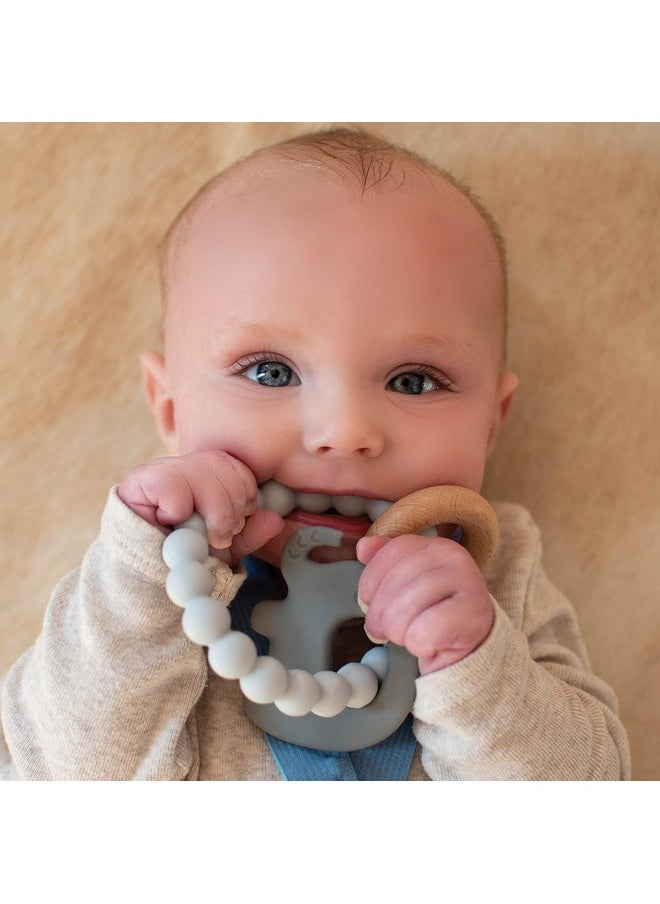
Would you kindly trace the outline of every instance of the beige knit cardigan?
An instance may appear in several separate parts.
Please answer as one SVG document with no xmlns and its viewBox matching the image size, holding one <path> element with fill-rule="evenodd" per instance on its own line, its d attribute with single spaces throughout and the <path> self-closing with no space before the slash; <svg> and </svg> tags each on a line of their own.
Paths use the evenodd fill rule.
<svg viewBox="0 0 660 904">
<path fill-rule="evenodd" d="M 51 596 L 40 637 L 1 680 L 0 776 L 4 779 L 49 780 L 281 780 L 260 730 L 244 716 L 238 682 L 222 680 L 207 668 L 205 652 L 187 640 L 181 629 L 181 611 L 163 593 L 167 570 L 160 556 L 162 534 L 125 507 L 112 488 L 98 535 L 79 568 L 62 579 Z M 409 776 L 410 780 L 617 780 L 630 778 L 629 748 L 612 690 L 592 673 L 571 605 L 548 580 L 542 568 L 540 535 L 527 512 L 517 504 L 495 504 L 501 530 L 500 547 L 486 574 L 496 613 L 493 630 L 483 645 L 459 663 L 417 679 L 414 713 L 418 746 Z M 214 595 L 229 604 L 245 577 L 215 560 L 209 560 L 216 580 Z"/>
</svg>

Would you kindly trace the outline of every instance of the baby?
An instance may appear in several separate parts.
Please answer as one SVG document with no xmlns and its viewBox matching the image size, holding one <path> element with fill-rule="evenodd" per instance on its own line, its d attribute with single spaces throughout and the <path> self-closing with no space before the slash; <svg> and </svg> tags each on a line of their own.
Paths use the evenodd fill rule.
<svg viewBox="0 0 660 904">
<path fill-rule="evenodd" d="M 525 509 L 499 503 L 500 545 L 484 575 L 452 536 L 453 525 L 438 525 L 437 536 L 365 537 L 374 501 L 393 502 L 423 487 L 450 484 L 480 490 L 488 456 L 508 412 L 518 379 L 506 369 L 506 263 L 497 226 L 471 193 L 429 162 L 361 131 L 336 130 L 299 137 L 254 153 L 210 181 L 179 215 L 163 243 L 164 352 L 143 355 L 144 387 L 168 456 L 133 468 L 110 494 L 99 536 L 78 569 L 55 589 L 39 639 L 3 680 L 0 761 L 4 777 L 30 779 L 628 779 L 629 751 L 612 690 L 591 673 L 572 609 L 542 572 L 539 534 Z M 303 525 L 325 525 L 342 530 L 341 547 L 316 550 L 319 562 L 357 559 L 365 566 L 358 587 L 369 636 L 405 647 L 420 663 L 412 720 L 366 756 L 305 751 L 270 739 L 244 715 L 239 685 L 209 671 L 204 650 L 188 641 L 181 629 L 181 611 L 166 598 L 162 536 L 196 511 L 207 525 L 216 597 L 231 605 L 234 626 L 247 630 L 254 603 L 286 593 L 278 570 L 285 541 Z M 389 764 L 395 747 L 399 764 L 396 775 Z"/>
</svg>

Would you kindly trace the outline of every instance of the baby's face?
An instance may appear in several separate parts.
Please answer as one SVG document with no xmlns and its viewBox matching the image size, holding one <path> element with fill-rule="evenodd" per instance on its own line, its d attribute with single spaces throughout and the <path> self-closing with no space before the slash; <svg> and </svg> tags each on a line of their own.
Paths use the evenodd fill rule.
<svg viewBox="0 0 660 904">
<path fill-rule="evenodd" d="M 289 164 L 275 164 L 268 179 L 244 191 L 224 193 L 202 211 L 181 246 L 172 270 L 161 400 L 169 400 L 155 409 L 161 434 L 172 454 L 212 449 L 225 450 L 249 465 L 260 485 L 273 480 L 292 491 L 285 499 L 294 506 L 282 534 L 262 549 L 259 555 L 277 565 L 287 537 L 303 524 L 320 523 L 342 528 L 346 542 L 333 558 L 353 557 L 355 544 L 368 527 L 363 499 L 392 501 L 426 485 L 455 484 L 480 490 L 488 453 L 515 386 L 515 377 L 501 372 L 502 315 L 495 298 L 499 270 L 494 245 L 478 215 L 462 197 L 443 187 L 438 194 L 417 176 L 410 176 L 403 187 L 363 193 L 336 177 Z M 337 504 L 345 516 L 309 511 Z M 328 497 L 359 497 L 355 500 L 310 499 L 300 494 Z"/>
</svg>

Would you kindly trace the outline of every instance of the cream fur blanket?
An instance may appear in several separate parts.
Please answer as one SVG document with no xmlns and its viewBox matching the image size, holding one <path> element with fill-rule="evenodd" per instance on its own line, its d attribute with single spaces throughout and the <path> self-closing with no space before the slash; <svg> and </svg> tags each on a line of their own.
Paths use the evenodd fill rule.
<svg viewBox="0 0 660 904">
<path fill-rule="evenodd" d="M 635 779 L 660 779 L 660 591 L 660 468 L 658 214 L 660 207 L 660 126 L 653 124 L 370 124 L 365 125 L 430 157 L 472 186 L 498 220 L 507 240 L 511 262 L 510 364 L 523 380 L 510 421 L 491 460 L 485 492 L 490 499 L 507 498 L 527 506 L 543 530 L 548 574 L 575 604 L 594 669 L 615 688 L 631 740 Z M 159 294 L 155 247 L 171 219 L 203 182 L 225 165 L 258 146 L 325 123 L 205 124 L 10 124 L 0 126 L 0 265 L 3 349 L 0 358 L 2 512 L 0 673 L 4 671 L 37 635 L 51 586 L 78 562 L 95 533 L 108 488 L 132 465 L 161 452 L 140 390 L 138 359 L 139 351 L 159 345 Z"/>
</svg>

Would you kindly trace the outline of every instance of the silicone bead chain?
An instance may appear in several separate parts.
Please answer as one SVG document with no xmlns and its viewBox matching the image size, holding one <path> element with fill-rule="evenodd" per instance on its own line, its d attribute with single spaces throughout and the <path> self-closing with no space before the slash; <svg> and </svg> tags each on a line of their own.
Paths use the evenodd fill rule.
<svg viewBox="0 0 660 904">
<path fill-rule="evenodd" d="M 254 703 L 273 704 L 285 715 L 297 717 L 312 713 L 325 718 L 336 716 L 347 707 L 358 709 L 367 705 L 375 698 L 388 666 L 388 652 L 382 647 L 374 647 L 363 656 L 360 663 L 350 662 L 336 672 L 329 670 L 312 674 L 300 669 L 288 669 L 276 658 L 258 654 L 253 640 L 245 633 L 231 629 L 231 620 L 228 608 L 210 595 L 214 586 L 214 579 L 205 564 L 208 557 L 208 537 L 203 519 L 196 512 L 190 519 L 175 528 L 165 540 L 162 549 L 163 560 L 170 569 L 166 583 L 166 592 L 172 602 L 184 609 L 182 620 L 183 631 L 192 642 L 208 648 L 207 655 L 210 668 L 222 678 L 238 680 L 243 694 Z"/>
</svg>

